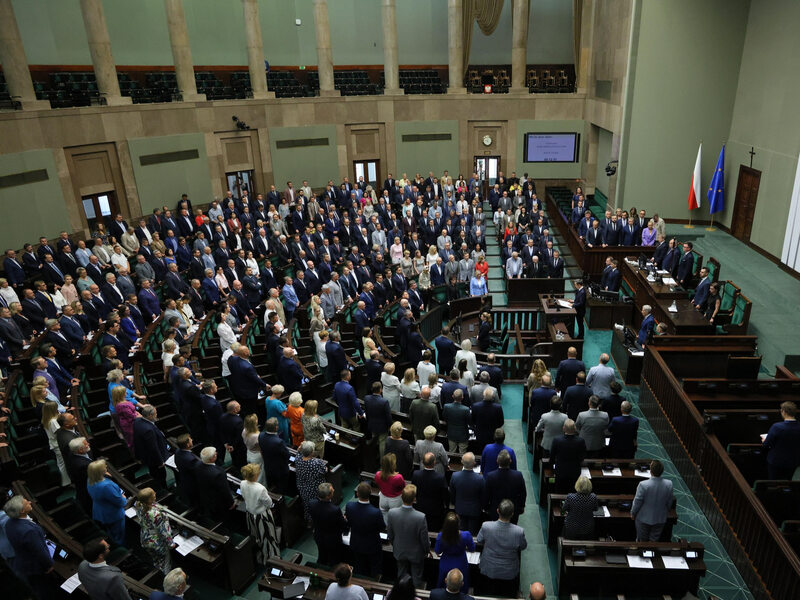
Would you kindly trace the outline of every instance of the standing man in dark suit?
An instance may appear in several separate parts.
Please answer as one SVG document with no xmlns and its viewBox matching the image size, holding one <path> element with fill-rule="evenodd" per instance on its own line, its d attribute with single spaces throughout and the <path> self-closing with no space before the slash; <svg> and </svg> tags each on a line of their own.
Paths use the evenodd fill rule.
<svg viewBox="0 0 800 600">
<path fill-rule="evenodd" d="M 504 426 L 504 415 L 502 406 L 493 400 L 494 392 L 492 388 L 486 388 L 483 393 L 483 400 L 472 405 L 472 422 L 476 437 L 478 447 L 482 448 L 493 441 L 495 430 Z"/>
<path fill-rule="evenodd" d="M 85 545 L 83 551 L 84 560 L 80 564 L 78 568 L 78 579 L 92 600 L 130 600 L 130 596 L 126 587 L 122 572 L 118 567 L 106 564 L 106 559 L 110 552 L 110 544 L 104 539 L 100 538 L 92 541 Z"/>
<path fill-rule="evenodd" d="M 586 373 L 581 371 L 576 374 L 575 384 L 562 391 L 563 405 L 562 411 L 566 413 L 570 419 L 575 420 L 580 412 L 587 410 L 589 399 L 592 394 L 592 389 L 586 385 Z"/>
<path fill-rule="evenodd" d="M 242 408 L 237 401 L 233 400 L 228 402 L 225 408 L 225 412 L 220 419 L 220 433 L 227 450 L 231 455 L 232 461 L 234 466 L 239 469 L 246 464 L 246 449 L 241 434 L 243 427 L 243 419 L 238 415 Z"/>
<path fill-rule="evenodd" d="M 514 504 L 515 510 L 511 522 L 516 524 L 520 513 L 524 512 L 527 493 L 522 473 L 515 469 L 511 468 L 512 462 L 510 453 L 506 450 L 502 450 L 497 457 L 497 469 L 493 471 L 486 477 L 487 511 L 490 518 L 494 519 L 500 504 L 504 499 L 510 499 Z"/>
<path fill-rule="evenodd" d="M 606 275 L 606 281 L 604 289 L 607 291 L 617 292 L 619 290 L 621 282 L 621 274 L 618 268 L 618 262 L 616 259 L 612 259 L 610 264 L 611 268 Z"/>
<path fill-rule="evenodd" d="M 676 280 L 681 287 L 688 288 L 690 285 L 694 269 L 693 242 L 685 242 L 682 247 L 683 251 L 678 264 Z"/>
<path fill-rule="evenodd" d="M 772 424 L 762 445 L 768 450 L 767 461 L 769 479 L 791 479 L 794 472 L 800 464 L 800 423 L 796 420 L 797 408 L 795 402 L 787 401 L 781 404 L 780 410 L 783 421 Z"/>
<path fill-rule="evenodd" d="M 416 509 L 425 514 L 428 531 L 440 531 L 449 499 L 448 487 L 444 475 L 435 470 L 436 456 L 431 452 L 424 454 L 421 470 L 415 470 L 412 475 L 412 482 L 417 488 Z"/>
<path fill-rule="evenodd" d="M 184 502 L 189 505 L 193 503 L 198 491 L 197 477 L 196 470 L 202 464 L 200 460 L 194 452 L 192 452 L 193 442 L 189 434 L 181 434 L 177 439 L 178 449 L 174 456 L 177 470 L 176 474 L 177 486 L 179 495 Z"/>
<path fill-rule="evenodd" d="M 473 597 L 461 591 L 464 581 L 464 575 L 459 569 L 454 568 L 449 571 L 445 577 L 445 588 L 437 588 L 430 591 L 430 600 L 473 600 Z"/>
<path fill-rule="evenodd" d="M 558 494 L 570 493 L 580 475 L 582 463 L 587 453 L 585 441 L 578 436 L 574 420 L 568 419 L 564 422 L 563 429 L 564 435 L 553 440 L 550 453 L 551 464 L 555 470 L 555 486 Z"/>
<path fill-rule="evenodd" d="M 479 531 L 482 521 L 482 512 L 486 498 L 486 483 L 482 475 L 474 471 L 475 461 L 474 453 L 468 452 L 462 456 L 462 470 L 453 474 L 450 481 L 449 489 L 450 497 L 460 521 L 460 529 L 467 530 L 474 536 Z"/>
<path fill-rule="evenodd" d="M 166 488 L 166 473 L 165 462 L 168 456 L 168 444 L 165 436 L 156 425 L 157 411 L 153 405 L 146 405 L 141 410 L 142 418 L 134 420 L 133 434 L 135 455 L 143 464 L 147 466 L 152 477 L 162 488 Z"/>
<path fill-rule="evenodd" d="M 226 521 L 237 503 L 230 489 L 225 470 L 216 465 L 217 457 L 216 449 L 212 446 L 206 446 L 201 452 L 201 464 L 197 466 L 196 473 L 198 489 L 203 493 L 197 497 L 195 502 L 203 513 L 218 521 Z"/>
<path fill-rule="evenodd" d="M 92 501 L 87 489 L 88 471 L 88 466 L 93 460 L 91 453 L 91 448 L 89 442 L 86 438 L 78 436 L 70 440 L 67 448 L 67 452 L 64 456 L 67 472 L 75 489 L 76 500 L 88 517 L 92 515 Z"/>
<path fill-rule="evenodd" d="M 382 395 L 382 386 L 380 382 L 376 381 L 371 384 L 371 393 L 365 396 L 364 401 L 364 409 L 366 417 L 366 427 L 370 434 L 377 439 L 378 452 L 378 456 L 382 457 L 384 453 L 385 444 L 392 421 L 391 410 L 388 402 Z"/>
<path fill-rule="evenodd" d="M 340 343 L 340 335 L 336 330 L 330 334 L 329 339 L 325 346 L 325 349 L 328 361 L 327 374 L 329 382 L 333 382 L 338 380 L 342 372 L 347 369 L 347 363 L 346 354 Z"/>
<path fill-rule="evenodd" d="M 581 340 L 584 336 L 584 321 L 586 309 L 586 291 L 581 280 L 579 279 L 574 281 L 575 291 L 575 296 L 571 303 L 573 308 L 576 312 L 576 316 L 575 318 L 577 329 L 577 338 Z"/>
<path fill-rule="evenodd" d="M 347 504 L 345 510 L 345 516 L 350 528 L 350 547 L 353 554 L 353 561 L 354 573 L 375 578 L 381 574 L 382 568 L 382 545 L 380 533 L 385 531 L 386 527 L 381 511 L 370 503 L 371 487 L 367 482 L 361 482 L 356 489 L 356 499 Z"/>
<path fill-rule="evenodd" d="M 632 407 L 631 403 L 627 401 L 623 401 L 621 405 L 621 415 L 613 418 L 608 426 L 608 430 L 610 434 L 610 440 L 606 452 L 606 458 L 633 459 L 635 455 L 639 422 L 639 419 L 631 415 Z"/>
<path fill-rule="evenodd" d="M 458 351 L 458 346 L 449 338 L 450 328 L 446 326 L 441 329 L 441 334 L 435 338 L 434 343 L 436 347 L 437 361 L 438 370 L 440 374 L 447 374 L 452 370 L 455 365 L 455 357 Z"/>
<path fill-rule="evenodd" d="M 577 358 L 577 349 L 574 347 L 569 347 L 567 353 L 567 359 L 561 361 L 557 370 L 555 384 L 556 389 L 563 393 L 566 389 L 576 383 L 577 374 L 582 371 L 586 372 L 585 363 Z"/>
<path fill-rule="evenodd" d="M 289 486 L 289 452 L 283 440 L 278 433 L 278 419 L 273 417 L 266 420 L 264 430 L 260 433 L 258 441 L 264 464 L 265 474 L 271 488 L 278 493 L 290 493 Z"/>
<path fill-rule="evenodd" d="M 260 407 L 264 404 L 258 402 L 259 393 L 266 388 L 266 384 L 259 376 L 255 368 L 250 361 L 250 351 L 246 345 L 242 344 L 236 351 L 235 355 L 230 357 L 228 361 L 228 366 L 230 373 L 231 390 L 236 400 L 240 402 L 245 415 L 261 412 Z"/>
<path fill-rule="evenodd" d="M 347 531 L 347 522 L 338 506 L 332 502 L 334 487 L 326 481 L 318 485 L 317 498 L 310 503 L 308 511 L 312 519 L 314 530 L 314 537 L 318 550 L 318 563 L 330 566 L 340 563 L 345 551 L 341 535 Z"/>
<path fill-rule="evenodd" d="M 28 516 L 32 511 L 32 503 L 24 497 L 17 495 L 6 502 L 3 509 L 9 518 L 5 526 L 5 535 L 15 553 L 14 564 L 14 573 L 22 579 L 28 586 L 37 600 L 49 600 L 59 595 L 58 585 L 54 580 L 52 574 L 54 569 L 53 562 L 45 542 L 45 535 L 43 529 Z"/>
</svg>

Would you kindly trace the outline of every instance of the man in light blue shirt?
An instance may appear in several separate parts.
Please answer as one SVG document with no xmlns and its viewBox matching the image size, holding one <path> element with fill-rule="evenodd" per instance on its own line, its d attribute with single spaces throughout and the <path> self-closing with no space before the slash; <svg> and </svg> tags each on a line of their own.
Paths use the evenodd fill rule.
<svg viewBox="0 0 800 600">
<path fill-rule="evenodd" d="M 587 376 L 586 385 L 592 388 L 592 393 L 601 399 L 607 399 L 612 396 L 610 386 L 611 382 L 616 380 L 614 369 L 608 366 L 610 358 L 608 354 L 604 353 L 600 355 L 599 364 L 591 368 Z"/>
<path fill-rule="evenodd" d="M 631 518 L 635 520 L 637 535 L 637 541 L 659 541 L 662 531 L 667 520 L 667 516 L 674 499 L 672 480 L 662 478 L 664 467 L 660 461 L 652 460 L 650 467 L 651 478 L 639 483 L 631 509 Z"/>
<path fill-rule="evenodd" d="M 483 523 L 477 537 L 477 544 L 484 543 L 484 548 L 480 558 L 480 571 L 486 579 L 485 583 L 486 587 L 480 594 L 517 598 L 519 586 L 520 554 L 527 546 L 524 530 L 520 527 L 510 522 L 514 514 L 514 506 L 511 500 L 506 499 L 501 502 L 497 509 L 498 521 L 488 521 Z"/>
</svg>

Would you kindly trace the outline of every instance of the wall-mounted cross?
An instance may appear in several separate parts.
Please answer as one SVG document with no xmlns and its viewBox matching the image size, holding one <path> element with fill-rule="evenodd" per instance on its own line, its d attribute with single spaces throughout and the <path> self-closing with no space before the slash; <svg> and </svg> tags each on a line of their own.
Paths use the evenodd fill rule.
<svg viewBox="0 0 800 600">
<path fill-rule="evenodd" d="M 750 157 L 750 166 L 752 169 L 753 159 L 754 155 L 756 154 L 754 151 L 754 147 L 751 146 L 751 150 L 749 151 Z"/>
</svg>

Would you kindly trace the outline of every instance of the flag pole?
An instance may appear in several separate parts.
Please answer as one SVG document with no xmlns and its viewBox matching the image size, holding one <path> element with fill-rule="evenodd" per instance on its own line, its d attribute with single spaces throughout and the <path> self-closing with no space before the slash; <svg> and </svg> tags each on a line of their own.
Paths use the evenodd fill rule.
<svg viewBox="0 0 800 600">
<path fill-rule="evenodd" d="M 689 216 L 689 223 L 684 225 L 684 228 L 687 229 L 694 229 L 695 227 L 692 223 L 692 211 L 690 211 Z"/>
<path fill-rule="evenodd" d="M 710 215 L 711 219 L 710 222 L 710 226 L 705 228 L 706 231 L 715 231 L 716 229 L 713 224 L 713 214 Z"/>
</svg>

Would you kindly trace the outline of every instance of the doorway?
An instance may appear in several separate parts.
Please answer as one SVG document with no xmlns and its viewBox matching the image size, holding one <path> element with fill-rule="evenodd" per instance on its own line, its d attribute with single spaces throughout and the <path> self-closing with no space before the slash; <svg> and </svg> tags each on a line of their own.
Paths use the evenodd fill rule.
<svg viewBox="0 0 800 600">
<path fill-rule="evenodd" d="M 226 173 L 227 185 L 227 190 L 232 192 L 233 196 L 237 198 L 242 198 L 242 192 L 246 189 L 250 197 L 255 197 L 255 191 L 253 187 L 254 175 L 253 170 L 248 170 L 244 171 L 238 171 Z"/>
<path fill-rule="evenodd" d="M 760 183 L 761 171 L 740 164 L 739 176 L 737 184 L 733 217 L 731 227 L 731 235 L 744 242 L 749 242 Z"/>
<path fill-rule="evenodd" d="M 378 196 L 380 196 L 380 188 L 378 187 L 379 175 L 379 165 L 380 161 L 377 159 L 367 159 L 354 161 L 355 178 L 352 183 L 357 184 L 360 177 L 364 177 L 364 181 L 371 186 Z"/>
<path fill-rule="evenodd" d="M 478 174 L 478 178 L 481 183 L 481 193 L 483 199 L 487 199 L 489 190 L 497 181 L 500 170 L 500 156 L 475 156 L 474 163 L 474 172 Z"/>
<path fill-rule="evenodd" d="M 109 221 L 120 212 L 113 190 L 101 193 L 88 195 L 82 197 L 82 207 L 88 226 L 91 231 L 95 231 L 98 222 L 108 225 Z"/>
</svg>

